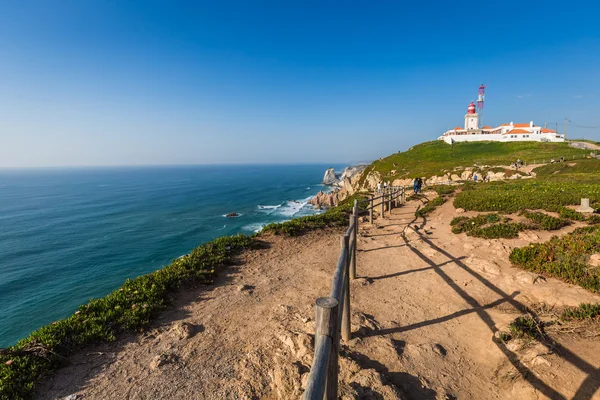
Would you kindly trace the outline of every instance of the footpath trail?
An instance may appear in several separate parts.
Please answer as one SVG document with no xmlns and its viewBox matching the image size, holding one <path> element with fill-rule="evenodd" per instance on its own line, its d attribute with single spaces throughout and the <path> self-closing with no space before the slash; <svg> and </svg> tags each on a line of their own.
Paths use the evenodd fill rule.
<svg viewBox="0 0 600 400">
<path fill-rule="evenodd" d="M 515 240 L 486 240 L 451 234 L 449 222 L 456 214 L 450 200 L 425 219 L 413 216 L 426 199 L 411 201 L 370 225 L 362 222 L 358 240 L 357 271 L 359 278 L 351 282 L 352 340 L 342 346 L 340 362 L 340 399 L 600 399 L 600 344 L 597 331 L 579 326 L 548 328 L 549 337 L 544 343 L 513 341 L 504 344 L 493 335 L 519 316 L 529 311 L 541 319 L 552 317 L 553 307 L 574 306 L 582 302 L 600 302 L 600 298 L 574 286 L 512 268 L 507 257 L 512 247 L 549 239 L 549 233 L 528 233 Z M 53 399 L 70 395 L 74 398 L 123 399 L 254 399 L 299 398 L 306 383 L 313 353 L 314 299 L 328 295 L 339 252 L 339 230 L 322 230 L 297 238 L 263 236 L 264 248 L 244 254 L 236 265 L 224 272 L 213 286 L 183 289 L 170 309 L 144 333 L 87 349 L 73 358 L 73 362 L 37 390 L 40 398 Z"/>
</svg>

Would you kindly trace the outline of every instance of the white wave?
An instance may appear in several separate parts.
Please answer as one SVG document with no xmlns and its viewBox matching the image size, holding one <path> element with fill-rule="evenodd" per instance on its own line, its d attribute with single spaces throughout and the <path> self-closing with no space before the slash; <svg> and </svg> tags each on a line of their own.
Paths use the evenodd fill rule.
<svg viewBox="0 0 600 400">
<path fill-rule="evenodd" d="M 255 233 L 257 233 L 261 231 L 266 225 L 266 223 L 252 223 L 254 224 L 249 224 L 242 227 L 242 230 L 249 231 Z"/>
<path fill-rule="evenodd" d="M 226 228 L 226 224 L 224 225 L 223 226 L 223 227 L 216 230 L 219 231 L 220 231 Z"/>
<path fill-rule="evenodd" d="M 281 207 L 281 203 L 280 205 L 270 206 L 272 205 L 258 205 L 258 208 L 261 209 L 276 209 L 280 207 Z"/>
<path fill-rule="evenodd" d="M 292 217 L 301 212 L 306 205 L 307 207 L 308 201 L 314 196 L 310 196 L 305 199 L 301 200 L 288 201 L 283 204 L 282 207 L 277 210 L 277 213 L 283 216 L 288 217 Z"/>
</svg>

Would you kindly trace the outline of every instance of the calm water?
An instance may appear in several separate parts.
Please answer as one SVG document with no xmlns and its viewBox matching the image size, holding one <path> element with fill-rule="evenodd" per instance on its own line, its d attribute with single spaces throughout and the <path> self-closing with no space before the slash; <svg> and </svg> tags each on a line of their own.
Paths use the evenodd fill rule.
<svg viewBox="0 0 600 400">
<path fill-rule="evenodd" d="M 0 171 L 0 305 L 0 347 L 11 345 L 37 328 L 69 315 L 90 298 L 103 296 L 121 285 L 125 279 L 153 271 L 186 253 L 198 245 L 219 236 L 254 232 L 266 223 L 286 220 L 317 212 L 305 202 L 324 187 L 319 184 L 328 165 L 297 165 L 293 166 L 199 166 L 58 170 Z M 238 218 L 223 217 L 230 212 L 240 213 Z M 337 170 L 343 166 L 333 165 Z"/>
</svg>

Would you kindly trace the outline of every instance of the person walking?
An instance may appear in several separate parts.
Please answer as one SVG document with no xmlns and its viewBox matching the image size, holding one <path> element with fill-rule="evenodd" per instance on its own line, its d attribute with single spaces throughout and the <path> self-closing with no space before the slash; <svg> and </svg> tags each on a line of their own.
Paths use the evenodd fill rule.
<svg viewBox="0 0 600 400">
<path fill-rule="evenodd" d="M 473 179 L 476 184 L 478 180 L 478 177 L 476 173 L 473 175 Z"/>
<path fill-rule="evenodd" d="M 414 195 L 415 194 L 419 193 L 418 192 L 418 186 L 419 182 L 418 178 L 415 178 L 413 184 Z"/>
<path fill-rule="evenodd" d="M 377 193 L 380 194 L 381 194 L 381 182 L 378 182 L 377 185 Z"/>
</svg>

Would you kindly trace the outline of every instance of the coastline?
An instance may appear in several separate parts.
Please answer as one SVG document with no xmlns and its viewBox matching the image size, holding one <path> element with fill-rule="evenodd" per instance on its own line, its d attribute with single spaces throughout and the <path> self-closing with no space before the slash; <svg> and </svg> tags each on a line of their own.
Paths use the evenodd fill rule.
<svg viewBox="0 0 600 400">
<path fill-rule="evenodd" d="M 40 379 L 60 366 L 65 357 L 92 343 L 111 341 L 125 332 L 138 331 L 146 326 L 169 304 L 170 294 L 182 286 L 211 283 L 218 271 L 232 263 L 234 258 L 247 249 L 259 247 L 259 236 L 271 233 L 295 236 L 326 226 L 343 226 L 347 221 L 347 214 L 351 208 L 346 205 L 281 222 L 268 224 L 258 233 L 222 236 L 200 245 L 189 253 L 176 258 L 169 264 L 155 271 L 126 280 L 124 284 L 106 295 L 80 305 L 72 315 L 36 329 L 16 344 L 0 351 L 0 376 L 16 376 L 25 377 L 17 383 L 0 380 L 0 394 L 9 393 L 8 398 L 27 397 Z"/>
</svg>

